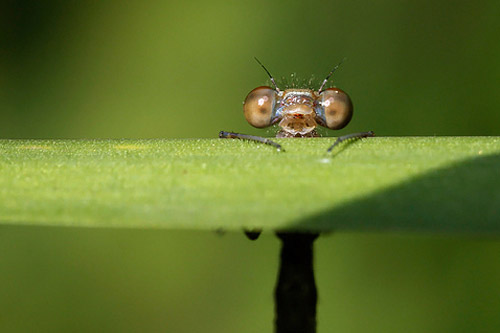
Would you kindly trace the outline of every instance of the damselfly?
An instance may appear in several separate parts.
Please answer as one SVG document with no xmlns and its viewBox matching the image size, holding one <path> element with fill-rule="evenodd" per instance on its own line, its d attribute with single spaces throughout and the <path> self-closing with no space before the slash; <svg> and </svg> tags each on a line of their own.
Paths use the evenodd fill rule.
<svg viewBox="0 0 500 333">
<path fill-rule="evenodd" d="M 274 87 L 262 86 L 253 89 L 247 96 L 243 105 L 244 115 L 247 121 L 256 128 L 264 128 L 277 124 L 280 128 L 276 135 L 277 138 L 304 137 L 319 137 L 316 129 L 318 125 L 329 129 L 336 130 L 344 128 L 352 119 L 353 111 L 353 105 L 349 96 L 341 89 L 332 87 L 325 89 L 327 82 L 341 63 L 335 66 L 323 81 L 318 90 L 303 88 L 292 88 L 281 90 L 273 77 L 263 64 L 256 57 L 257 61 L 267 73 Z M 232 138 L 256 141 L 276 147 L 278 151 L 283 151 L 281 145 L 267 138 L 251 135 L 222 131 L 218 134 L 220 138 Z M 342 135 L 327 149 L 327 153 L 344 140 L 374 136 L 373 131 Z"/>
</svg>

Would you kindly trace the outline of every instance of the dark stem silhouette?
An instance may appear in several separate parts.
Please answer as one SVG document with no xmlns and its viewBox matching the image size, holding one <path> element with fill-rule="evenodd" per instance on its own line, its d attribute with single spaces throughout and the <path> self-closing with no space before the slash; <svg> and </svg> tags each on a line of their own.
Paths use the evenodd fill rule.
<svg viewBox="0 0 500 333">
<path fill-rule="evenodd" d="M 280 262 L 280 268 L 275 293 L 275 308 L 276 312 L 275 327 L 275 333 L 316 333 L 316 316 L 317 294 L 313 268 L 313 243 L 319 234 L 307 233 L 295 233 L 281 232 L 276 235 L 281 239 L 282 243 Z"/>
</svg>

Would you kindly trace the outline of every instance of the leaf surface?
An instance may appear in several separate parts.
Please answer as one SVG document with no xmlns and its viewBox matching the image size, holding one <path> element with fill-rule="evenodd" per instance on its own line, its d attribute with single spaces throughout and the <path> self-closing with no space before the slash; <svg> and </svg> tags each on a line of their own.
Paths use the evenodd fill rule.
<svg viewBox="0 0 500 333">
<path fill-rule="evenodd" d="M 278 139 L 287 152 L 278 152 L 271 147 L 246 141 L 215 139 L 99 140 L 0 140 L 0 223 L 17 224 L 101 227 L 122 227 L 229 230 L 238 230 L 242 228 L 285 229 L 316 231 L 347 230 L 376 230 L 439 231 L 483 233 L 500 231 L 500 137 L 374 137 L 343 144 L 331 154 L 325 153 L 335 138 Z"/>
</svg>

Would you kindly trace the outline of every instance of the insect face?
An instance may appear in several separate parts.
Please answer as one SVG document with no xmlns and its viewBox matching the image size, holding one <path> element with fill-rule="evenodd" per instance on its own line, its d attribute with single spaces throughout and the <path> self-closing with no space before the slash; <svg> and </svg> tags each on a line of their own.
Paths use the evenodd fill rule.
<svg viewBox="0 0 500 333">
<path fill-rule="evenodd" d="M 281 128 L 282 136 L 287 137 L 293 137 L 298 136 L 302 137 L 307 136 L 314 136 L 313 132 L 317 125 L 316 119 L 316 113 L 314 110 L 314 106 L 316 97 L 314 91 L 307 89 L 289 89 L 284 91 L 275 111 L 276 117 L 280 120 L 279 125 Z"/>
<path fill-rule="evenodd" d="M 288 89 L 284 91 L 278 91 L 266 86 L 256 88 L 249 93 L 244 102 L 244 116 L 253 127 L 262 128 L 270 126 L 279 122 L 281 129 L 279 137 L 298 137 L 317 136 L 314 130 L 319 125 L 332 129 L 340 129 L 346 126 L 352 118 L 353 108 L 352 103 L 348 95 L 338 88 L 330 88 L 321 92 L 317 92 L 310 89 Z"/>
</svg>

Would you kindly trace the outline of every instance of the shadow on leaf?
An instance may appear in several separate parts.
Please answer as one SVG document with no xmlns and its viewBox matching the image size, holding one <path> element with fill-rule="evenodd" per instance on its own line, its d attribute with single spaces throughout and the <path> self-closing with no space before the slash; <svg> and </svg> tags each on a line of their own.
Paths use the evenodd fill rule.
<svg viewBox="0 0 500 333">
<path fill-rule="evenodd" d="M 358 199 L 342 207 L 324 211 L 305 220 L 298 221 L 295 225 L 297 229 L 320 230 L 318 231 L 338 230 L 409 231 L 471 233 L 477 233 L 500 232 L 500 155 L 492 155 L 469 160 L 419 176 L 409 181 L 397 185 L 363 198 Z M 368 215 L 371 221 L 365 221 Z"/>
</svg>

